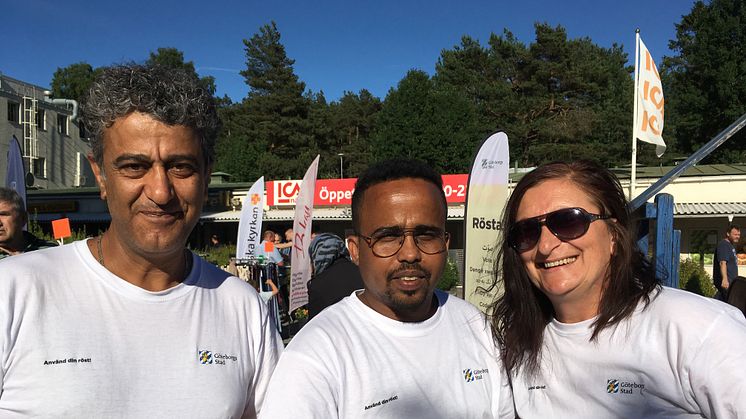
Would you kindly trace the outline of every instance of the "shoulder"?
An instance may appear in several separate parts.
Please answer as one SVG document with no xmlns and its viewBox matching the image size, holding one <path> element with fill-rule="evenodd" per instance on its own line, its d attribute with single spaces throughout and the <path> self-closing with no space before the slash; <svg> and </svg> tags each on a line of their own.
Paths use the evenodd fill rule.
<svg viewBox="0 0 746 419">
<path fill-rule="evenodd" d="M 439 302 L 439 306 L 445 309 L 450 313 L 468 318 L 475 318 L 480 320 L 484 320 L 484 314 L 472 304 L 464 300 L 439 289 L 435 289 L 435 295 Z"/>
<path fill-rule="evenodd" d="M 210 289 L 214 289 L 233 293 L 244 294 L 253 296 L 259 294 L 249 283 L 205 260 L 199 256 L 195 255 L 193 256 L 195 263 L 194 268 L 199 270 L 199 274 L 196 279 L 201 287 Z"/>
<path fill-rule="evenodd" d="M 3 300 L 0 305 L 13 305 L 20 301 L 29 301 L 34 296 L 57 295 L 64 288 L 69 288 L 71 283 L 83 278 L 85 274 L 84 263 L 75 249 L 76 243 L 35 251 L 9 257 L 0 260 L 0 296 Z"/>
<path fill-rule="evenodd" d="M 638 313 L 642 316 L 661 323 L 661 327 L 671 327 L 697 335 L 702 336 L 716 324 L 720 324 L 720 327 L 735 327 L 739 329 L 746 327 L 746 320 L 740 310 L 723 302 L 695 294 L 688 291 L 667 287 L 663 287 L 660 291 L 651 296 L 651 301 L 647 308 Z M 746 333 L 745 328 L 738 333 Z"/>
<path fill-rule="evenodd" d="M 718 244 L 717 249 L 718 252 L 722 252 L 729 251 L 732 247 L 731 243 L 726 239 L 722 239 Z"/>
<path fill-rule="evenodd" d="M 343 300 L 326 308 L 312 319 L 302 328 L 298 334 L 294 336 L 287 348 L 287 350 L 307 353 L 311 355 L 315 352 L 314 348 L 346 338 L 351 335 L 350 330 L 365 326 L 357 319 L 356 309 L 352 305 L 350 299 L 353 297 L 345 297 Z"/>
<path fill-rule="evenodd" d="M 73 263 L 76 256 L 76 249 L 81 243 L 84 247 L 86 242 L 82 241 L 62 246 L 55 246 L 51 247 L 24 253 L 10 257 L 5 258 L 0 261 L 1 270 L 6 274 L 15 275 L 26 273 L 43 272 L 50 269 L 59 271 L 60 263 L 68 264 Z"/>
</svg>

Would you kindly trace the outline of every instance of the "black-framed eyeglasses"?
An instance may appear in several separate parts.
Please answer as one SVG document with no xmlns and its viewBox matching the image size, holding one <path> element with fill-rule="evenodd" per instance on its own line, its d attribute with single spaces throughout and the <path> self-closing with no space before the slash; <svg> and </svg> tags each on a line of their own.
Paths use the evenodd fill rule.
<svg viewBox="0 0 746 419">
<path fill-rule="evenodd" d="M 450 236 L 448 232 L 436 230 L 423 230 L 419 228 L 411 228 L 407 229 L 387 230 L 380 232 L 376 232 L 371 236 L 357 235 L 365 241 L 375 256 L 383 258 L 391 257 L 401 249 L 407 235 L 411 235 L 417 247 L 421 252 L 431 255 L 440 253 L 446 250 L 446 244 Z"/>
<path fill-rule="evenodd" d="M 508 231 L 508 245 L 518 252 L 524 252 L 533 248 L 539 241 L 541 234 L 542 226 L 546 225 L 550 232 L 560 239 L 564 241 L 576 239 L 584 235 L 588 230 L 593 221 L 612 218 L 605 215 L 592 214 L 581 208 L 564 208 L 535 217 L 525 219 L 515 223 Z"/>
</svg>

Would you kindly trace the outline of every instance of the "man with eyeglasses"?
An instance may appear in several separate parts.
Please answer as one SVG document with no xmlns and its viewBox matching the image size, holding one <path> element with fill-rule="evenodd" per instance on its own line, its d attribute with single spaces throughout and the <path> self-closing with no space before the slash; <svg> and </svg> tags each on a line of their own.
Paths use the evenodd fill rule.
<svg viewBox="0 0 746 419">
<path fill-rule="evenodd" d="M 261 418 L 354 418 L 358 417 L 399 418 L 405 417 L 452 418 L 513 417 L 512 396 L 483 316 L 474 306 L 434 288 L 444 271 L 449 241 L 445 228 L 447 209 L 441 176 L 420 161 L 396 159 L 382 162 L 368 169 L 358 178 L 352 200 L 352 220 L 355 234 L 348 239 L 351 258 L 359 267 L 365 287 L 322 312 L 305 326 L 285 350 L 271 379 Z"/>
</svg>

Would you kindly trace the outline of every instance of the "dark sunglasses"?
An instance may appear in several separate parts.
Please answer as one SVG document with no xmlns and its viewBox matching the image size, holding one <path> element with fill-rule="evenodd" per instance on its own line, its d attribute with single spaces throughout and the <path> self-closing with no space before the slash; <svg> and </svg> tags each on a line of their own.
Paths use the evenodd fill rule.
<svg viewBox="0 0 746 419">
<path fill-rule="evenodd" d="M 509 230 L 508 235 L 508 245 L 518 252 L 524 252 L 531 249 L 536 245 L 540 238 L 543 225 L 546 225 L 550 232 L 563 241 L 572 240 L 583 236 L 588 230 L 591 223 L 597 220 L 612 218 L 609 216 L 592 214 L 581 208 L 565 208 L 535 217 L 525 219 L 515 223 Z"/>
</svg>

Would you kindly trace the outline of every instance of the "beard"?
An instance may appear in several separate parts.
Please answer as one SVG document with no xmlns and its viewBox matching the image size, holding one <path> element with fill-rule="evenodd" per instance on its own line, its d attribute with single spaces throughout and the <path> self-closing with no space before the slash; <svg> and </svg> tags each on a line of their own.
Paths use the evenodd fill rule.
<svg viewBox="0 0 746 419">
<path fill-rule="evenodd" d="M 388 281 L 385 295 L 388 301 L 386 305 L 393 311 L 398 314 L 410 313 L 419 310 L 426 303 L 432 292 L 430 285 L 432 278 L 431 272 L 423 267 L 418 263 L 411 264 L 405 263 L 387 274 Z M 423 282 L 419 288 L 412 290 L 404 290 L 396 288 L 393 284 L 395 274 L 405 271 L 417 271 L 422 278 L 414 280 Z"/>
</svg>

